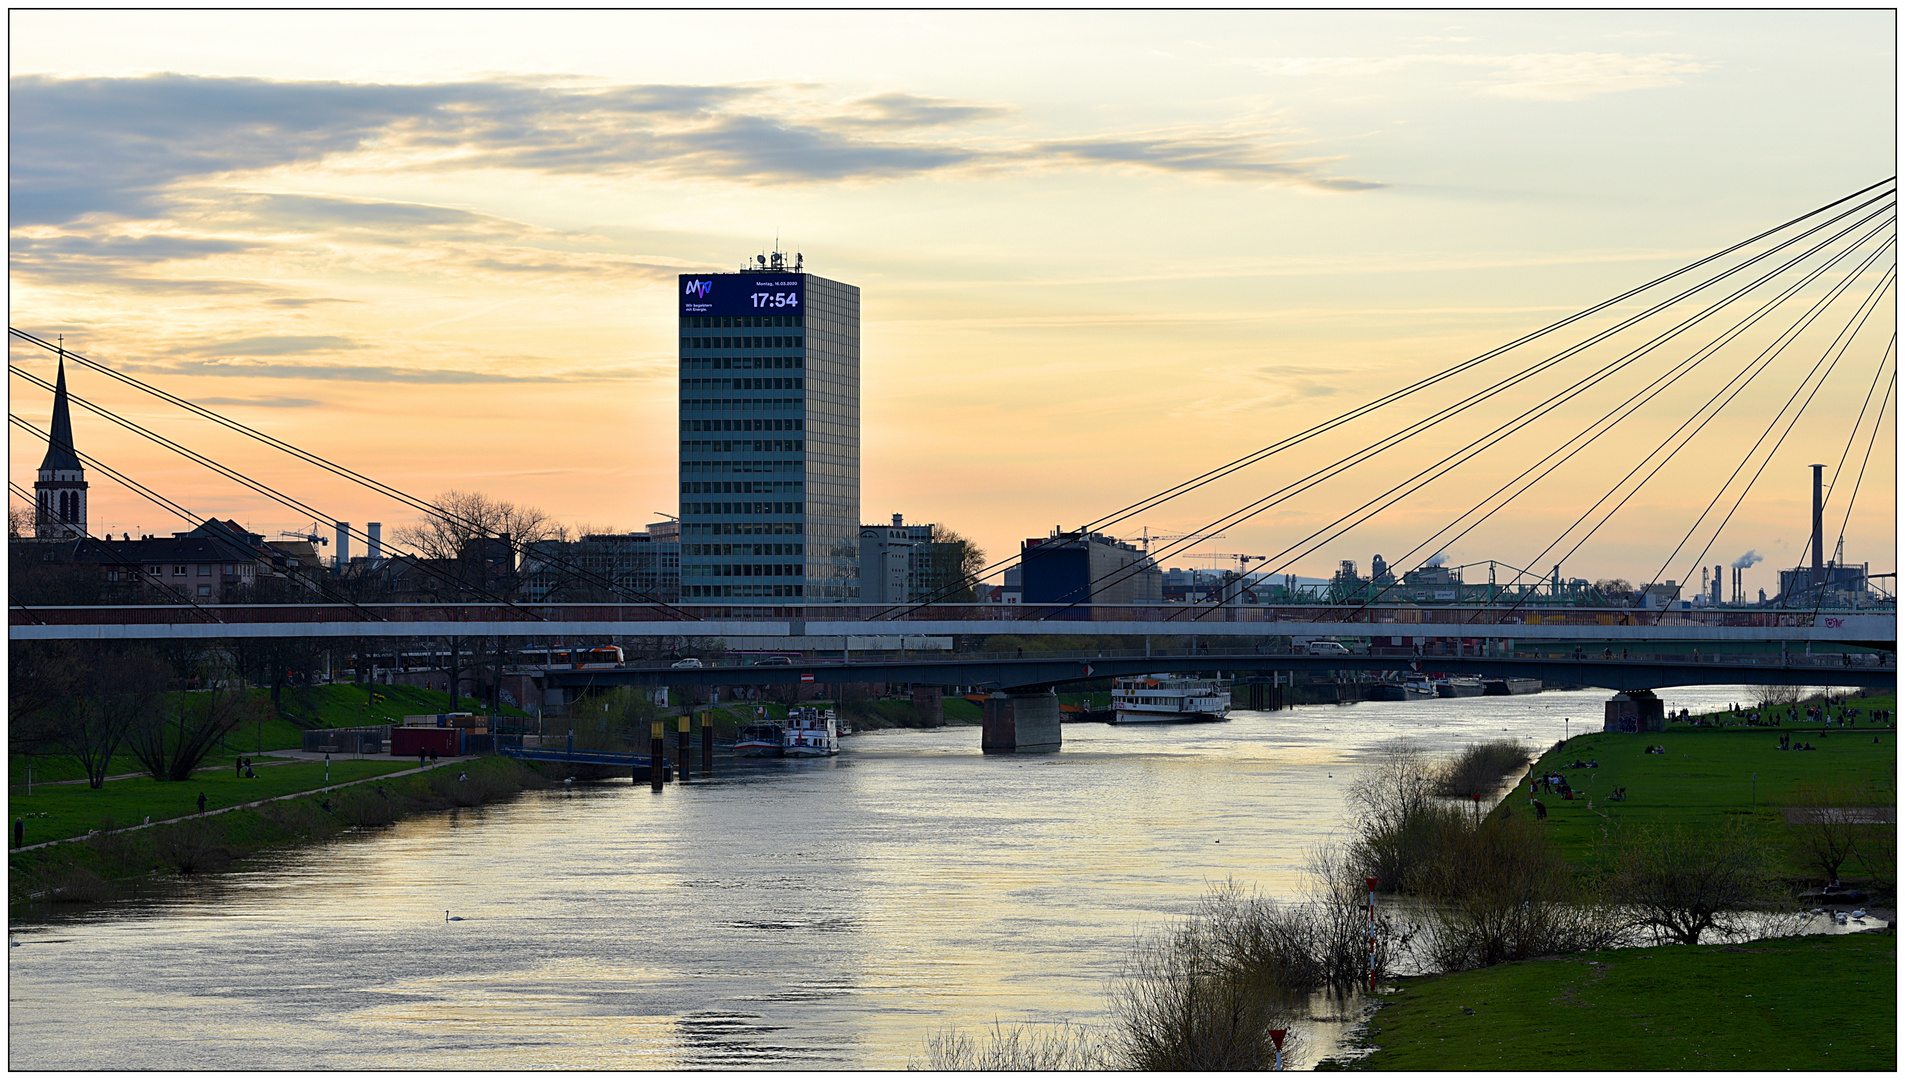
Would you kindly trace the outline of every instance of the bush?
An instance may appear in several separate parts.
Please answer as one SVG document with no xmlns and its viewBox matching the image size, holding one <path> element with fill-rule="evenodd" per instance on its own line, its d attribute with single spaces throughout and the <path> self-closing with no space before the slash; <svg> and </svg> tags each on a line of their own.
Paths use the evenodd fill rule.
<svg viewBox="0 0 1905 1080">
<path fill-rule="evenodd" d="M 1112 991 L 1112 1010 L 1122 1067 L 1135 1070 L 1259 1070 L 1271 1068 L 1276 1056 L 1270 1030 L 1290 1029 L 1303 1012 L 1304 984 L 1314 976 L 1310 955 L 1294 932 L 1295 925 L 1275 905 L 1230 883 L 1212 889 L 1195 914 L 1178 926 L 1138 941 Z"/>
<path fill-rule="evenodd" d="M 1443 797 L 1474 798 L 1492 797 L 1496 792 L 1503 776 L 1518 772 L 1526 766 L 1533 756 L 1521 743 L 1511 740 L 1497 740 L 1470 746 L 1436 772 L 1434 793 Z"/>
<path fill-rule="evenodd" d="M 1775 911 L 1781 898 L 1771 876 L 1768 854 L 1750 828 L 1733 821 L 1722 834 L 1692 832 L 1679 827 L 1643 832 L 1624 838 L 1618 851 L 1611 898 L 1631 910 L 1637 923 L 1654 934 L 1655 940 L 1696 945 L 1708 931 L 1734 936 L 1766 928 L 1768 913 Z"/>
<path fill-rule="evenodd" d="M 909 1062 L 909 1071 L 928 1070 L 938 1072 L 1000 1071 L 1028 1072 L 1063 1071 L 1107 1071 L 1116 1065 L 1102 1032 L 1065 1023 L 1043 1027 L 1028 1025 L 1006 1027 L 996 1020 L 990 1029 L 976 1037 L 951 1028 L 928 1037 L 925 1063 Z"/>
</svg>

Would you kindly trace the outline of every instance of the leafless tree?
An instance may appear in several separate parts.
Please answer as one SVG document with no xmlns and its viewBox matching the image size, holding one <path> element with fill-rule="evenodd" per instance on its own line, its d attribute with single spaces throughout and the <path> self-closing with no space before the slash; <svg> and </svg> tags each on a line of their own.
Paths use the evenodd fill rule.
<svg viewBox="0 0 1905 1080">
<path fill-rule="evenodd" d="M 9 503 L 8 510 L 8 538 L 30 537 L 35 535 L 37 524 L 35 508 L 29 505 Z"/>
<path fill-rule="evenodd" d="M 1661 941 L 1696 945 L 1706 932 L 1735 933 L 1749 929 L 1757 913 L 1777 904 L 1767 854 L 1758 839 L 1748 828 L 1733 822 L 1721 831 L 1692 831 L 1680 826 L 1634 834 L 1621 841 L 1609 898 L 1631 911 L 1637 922 Z"/>
<path fill-rule="evenodd" d="M 973 603 L 976 598 L 977 575 L 986 565 L 985 551 L 975 543 L 948 527 L 935 525 L 928 555 L 929 581 L 924 583 L 936 603 Z"/>
<path fill-rule="evenodd" d="M 1348 849 L 1363 876 L 1378 877 L 1380 889 L 1391 891 L 1407 887 L 1429 851 L 1429 834 L 1442 827 L 1440 820 L 1451 812 L 1434 801 L 1433 794 L 1438 781 L 1438 769 L 1416 745 L 1403 739 L 1381 747 L 1373 760 L 1350 786 L 1348 799 L 1355 813 L 1355 834 Z"/>
<path fill-rule="evenodd" d="M 164 695 L 170 683 L 170 669 L 150 649 L 121 650 L 94 645 L 81 645 L 14 653 L 16 660 L 24 660 L 26 665 L 11 672 L 10 693 L 17 730 L 25 729 L 32 741 L 70 756 L 83 767 L 92 788 L 102 787 L 113 758 L 135 730 L 163 715 Z M 27 685 L 16 697 L 14 686 Z M 17 707 L 29 706 L 23 714 Z"/>
<path fill-rule="evenodd" d="M 1843 864 L 1854 855 L 1863 844 L 1873 841 L 1872 809 L 1865 804 L 1873 802 L 1873 793 L 1865 786 L 1841 781 L 1823 781 L 1800 786 L 1787 801 L 1786 819 L 1788 834 L 1804 860 L 1820 870 L 1827 880 L 1836 879 Z"/>
<path fill-rule="evenodd" d="M 258 716 L 265 705 L 252 697 L 236 673 L 223 662 L 222 654 L 210 654 L 197 670 L 180 670 L 179 691 L 169 695 L 168 708 L 148 714 L 130 728 L 126 740 L 131 751 L 154 779 L 165 781 L 186 781 L 226 734 Z M 185 689 L 187 682 L 200 684 L 194 689 Z"/>
<path fill-rule="evenodd" d="M 465 558 L 477 541 L 505 537 L 518 546 L 556 537 L 561 527 L 545 513 L 533 507 L 520 506 L 479 493 L 451 489 L 440 494 L 432 502 L 444 512 L 428 515 L 420 522 L 399 527 L 392 533 L 398 542 L 419 556 L 432 559 L 455 560 Z"/>
</svg>

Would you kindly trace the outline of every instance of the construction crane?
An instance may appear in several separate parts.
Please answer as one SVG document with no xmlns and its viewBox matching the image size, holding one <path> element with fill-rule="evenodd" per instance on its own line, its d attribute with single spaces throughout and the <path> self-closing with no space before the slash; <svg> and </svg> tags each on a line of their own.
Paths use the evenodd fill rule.
<svg viewBox="0 0 1905 1080">
<path fill-rule="evenodd" d="M 310 527 L 310 531 L 306 533 L 290 531 L 279 531 L 278 536 L 285 538 L 289 538 L 307 541 L 314 545 L 328 545 L 329 540 L 320 533 L 318 525 L 314 522 Z"/>
<path fill-rule="evenodd" d="M 1147 526 L 1142 531 L 1140 542 L 1144 551 L 1148 556 L 1150 544 L 1154 542 L 1167 543 L 1198 537 L 1198 533 L 1154 536 L 1150 534 Z M 1223 538 L 1225 534 L 1220 533 L 1202 537 L 1203 540 Z"/>
<path fill-rule="evenodd" d="M 1268 557 L 1243 554 L 1225 553 L 1195 553 L 1183 556 L 1188 559 L 1205 560 L 1237 560 L 1239 576 L 1243 576 L 1250 561 L 1265 561 Z"/>
</svg>

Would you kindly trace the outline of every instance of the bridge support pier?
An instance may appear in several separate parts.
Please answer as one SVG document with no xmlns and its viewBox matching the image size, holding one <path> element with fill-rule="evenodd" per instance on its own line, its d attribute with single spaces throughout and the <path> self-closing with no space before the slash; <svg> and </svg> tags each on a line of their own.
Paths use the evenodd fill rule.
<svg viewBox="0 0 1905 1080">
<path fill-rule="evenodd" d="M 983 753 L 1047 753 L 1060 751 L 1062 743 L 1059 703 L 1055 688 L 1044 687 L 991 694 L 984 703 L 982 745 Z"/>
<path fill-rule="evenodd" d="M 1664 704 L 1650 689 L 1622 691 L 1605 704 L 1604 732 L 1649 733 L 1666 731 Z"/>
</svg>

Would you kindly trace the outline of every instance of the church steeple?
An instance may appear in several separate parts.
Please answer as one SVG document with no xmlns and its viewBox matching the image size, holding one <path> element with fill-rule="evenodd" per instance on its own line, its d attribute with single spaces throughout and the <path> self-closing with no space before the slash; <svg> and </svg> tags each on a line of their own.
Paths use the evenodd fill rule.
<svg viewBox="0 0 1905 1080">
<path fill-rule="evenodd" d="M 50 431 L 51 440 L 40 470 L 43 474 L 50 470 L 82 470 L 82 465 L 74 449 L 69 407 L 62 354 L 59 361 Z"/>
<path fill-rule="evenodd" d="M 62 347 L 59 362 L 48 450 L 39 469 L 36 484 L 36 536 L 45 539 L 60 539 L 84 536 L 86 531 L 88 485 L 84 479 L 83 466 L 75 450 L 66 385 Z"/>
</svg>

